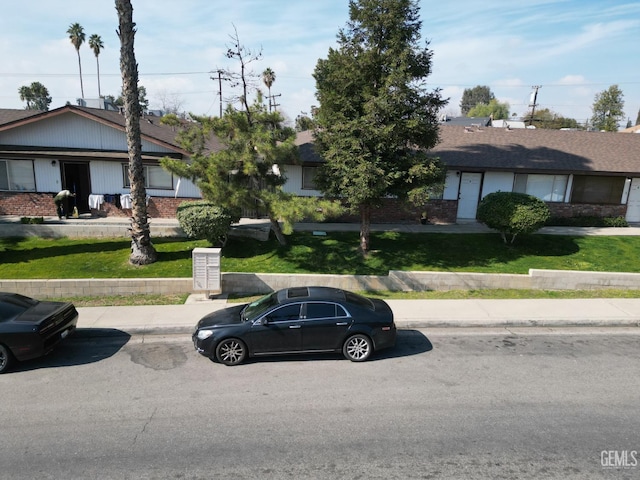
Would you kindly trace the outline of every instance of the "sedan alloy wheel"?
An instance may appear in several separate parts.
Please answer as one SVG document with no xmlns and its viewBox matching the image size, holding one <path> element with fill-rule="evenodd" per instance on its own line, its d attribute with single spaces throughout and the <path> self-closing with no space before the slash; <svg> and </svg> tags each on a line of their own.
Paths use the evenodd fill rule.
<svg viewBox="0 0 640 480">
<path fill-rule="evenodd" d="M 216 349 L 216 358 L 222 363 L 226 365 L 236 365 L 241 363 L 245 358 L 248 350 L 242 341 L 231 338 L 233 339 L 226 339 L 220 342 Z"/>
<path fill-rule="evenodd" d="M 348 359 L 355 362 L 362 362 L 370 357 L 372 350 L 372 344 L 370 339 L 366 335 L 358 334 L 348 338 L 344 344 L 343 351 L 344 356 Z"/>
<path fill-rule="evenodd" d="M 4 345 L 0 344 L 0 374 L 5 372 L 10 366 L 12 362 L 12 358 L 11 353 Z"/>
</svg>

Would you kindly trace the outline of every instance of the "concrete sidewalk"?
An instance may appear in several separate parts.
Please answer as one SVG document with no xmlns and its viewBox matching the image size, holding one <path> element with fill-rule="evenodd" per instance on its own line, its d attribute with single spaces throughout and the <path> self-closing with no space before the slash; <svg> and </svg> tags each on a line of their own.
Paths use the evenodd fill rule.
<svg viewBox="0 0 640 480">
<path fill-rule="evenodd" d="M 433 328 L 542 327 L 631 327 L 640 328 L 640 299 L 576 299 L 564 300 L 545 299 L 541 300 L 387 300 L 394 312 L 397 327 L 401 329 Z M 94 307 L 78 307 L 80 315 L 77 334 L 84 337 L 119 335 L 125 333 L 131 335 L 190 335 L 199 319 L 207 313 L 228 306 L 225 299 L 207 299 L 202 295 L 192 295 L 188 303 L 181 305 Z"/>
</svg>

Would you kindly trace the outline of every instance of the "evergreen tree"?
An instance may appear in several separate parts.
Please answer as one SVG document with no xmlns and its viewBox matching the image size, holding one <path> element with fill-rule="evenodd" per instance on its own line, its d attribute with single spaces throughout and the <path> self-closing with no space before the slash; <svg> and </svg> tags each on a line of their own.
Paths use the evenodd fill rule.
<svg viewBox="0 0 640 480">
<path fill-rule="evenodd" d="M 479 85 L 471 89 L 464 89 L 460 105 L 461 112 L 463 116 L 471 116 L 468 112 L 479 104 L 489 105 L 492 100 L 495 100 L 495 97 L 488 86 L 481 86 Z"/>
<path fill-rule="evenodd" d="M 326 162 L 316 177 L 316 183 L 327 196 L 341 199 L 352 212 L 360 215 L 360 248 L 364 255 L 369 249 L 371 212 L 385 197 L 394 196 L 401 200 L 409 199 L 418 204 L 424 204 L 433 185 L 443 181 L 444 169 L 438 160 L 429 157 L 428 152 L 438 141 L 438 112 L 446 103 L 438 90 L 427 92 L 426 79 L 431 72 L 432 51 L 428 49 L 428 42 L 420 44 L 419 8 L 415 0 L 353 0 L 349 2 L 350 20 L 338 34 L 338 49 L 331 48 L 326 59 L 319 59 L 314 74 L 319 104 L 314 117 L 318 125 L 315 138 L 319 152 Z"/>
<path fill-rule="evenodd" d="M 592 108 L 593 115 L 591 119 L 591 123 L 596 129 L 606 131 L 613 132 L 618 131 L 618 127 L 624 116 L 624 106 L 623 93 L 617 85 L 611 85 L 608 89 L 596 94 Z"/>
</svg>

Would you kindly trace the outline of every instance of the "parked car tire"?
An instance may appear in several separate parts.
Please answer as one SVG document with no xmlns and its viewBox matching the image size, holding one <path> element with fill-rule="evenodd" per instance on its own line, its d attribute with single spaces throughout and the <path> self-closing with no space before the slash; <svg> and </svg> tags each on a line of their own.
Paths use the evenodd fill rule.
<svg viewBox="0 0 640 480">
<path fill-rule="evenodd" d="M 228 338 L 220 342 L 216 348 L 216 357 L 219 362 L 230 366 L 237 365 L 243 362 L 247 355 L 247 347 L 242 341 L 235 338 Z"/>
<path fill-rule="evenodd" d="M 0 343 L 0 374 L 4 373 L 10 368 L 13 363 L 13 358 L 10 350 L 6 347 Z"/>
<path fill-rule="evenodd" d="M 373 346 L 369 337 L 363 334 L 357 334 L 348 338 L 343 345 L 343 353 L 346 358 L 354 362 L 361 362 L 367 360 L 370 356 L 373 350 Z"/>
</svg>

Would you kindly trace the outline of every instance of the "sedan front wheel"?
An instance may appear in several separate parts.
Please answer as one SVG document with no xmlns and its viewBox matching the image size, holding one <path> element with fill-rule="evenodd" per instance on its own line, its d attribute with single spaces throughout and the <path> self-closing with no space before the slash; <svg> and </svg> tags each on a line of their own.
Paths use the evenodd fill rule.
<svg viewBox="0 0 640 480">
<path fill-rule="evenodd" d="M 225 339 L 219 343 L 216 349 L 216 357 L 219 362 L 231 366 L 239 364 L 244 360 L 247 354 L 247 349 L 243 342 L 237 339 L 230 338 L 232 339 Z"/>
<path fill-rule="evenodd" d="M 11 353 L 9 349 L 0 343 L 0 374 L 1 374 L 8 370 L 13 362 L 13 358 Z"/>
<path fill-rule="evenodd" d="M 344 344 L 343 349 L 343 353 L 346 358 L 354 362 L 361 362 L 367 360 L 371 355 L 373 348 L 371 340 L 366 335 L 358 334 L 348 338 Z"/>
</svg>

